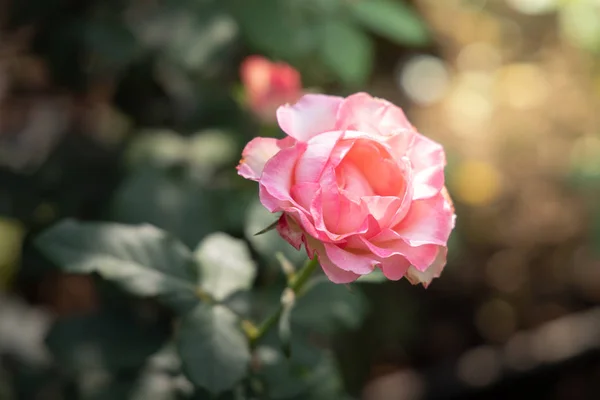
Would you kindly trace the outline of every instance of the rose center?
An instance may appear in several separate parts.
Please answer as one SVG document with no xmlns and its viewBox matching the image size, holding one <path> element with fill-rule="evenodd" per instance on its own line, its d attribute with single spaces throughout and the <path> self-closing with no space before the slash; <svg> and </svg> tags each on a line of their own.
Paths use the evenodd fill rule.
<svg viewBox="0 0 600 400">
<path fill-rule="evenodd" d="M 382 146 L 377 143 L 363 139 L 356 141 L 336 169 L 336 176 L 338 187 L 353 197 L 374 196 L 402 196 L 406 185 L 404 173 L 398 164 Z"/>
</svg>

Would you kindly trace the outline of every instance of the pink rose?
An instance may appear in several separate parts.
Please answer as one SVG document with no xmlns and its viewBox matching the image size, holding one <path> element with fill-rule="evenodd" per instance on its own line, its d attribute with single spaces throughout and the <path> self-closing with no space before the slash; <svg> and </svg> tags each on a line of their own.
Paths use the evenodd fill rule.
<svg viewBox="0 0 600 400">
<path fill-rule="evenodd" d="M 284 63 L 274 63 L 263 57 L 254 55 L 247 57 L 242 63 L 240 71 L 241 79 L 246 91 L 248 105 L 255 114 L 261 119 L 266 122 L 275 122 L 277 108 L 283 104 L 295 102 L 302 96 L 302 88 L 301 77 L 298 71 L 289 65 Z"/>
<path fill-rule="evenodd" d="M 418 133 L 408 121 L 401 109 L 384 100 L 374 98 L 363 92 L 345 98 L 312 94 L 305 95 L 296 104 L 279 107 L 276 114 L 279 125 L 289 136 L 280 140 L 272 138 L 255 138 L 245 147 L 238 171 L 241 176 L 259 182 L 261 203 L 271 212 L 283 212 L 276 227 L 282 236 L 298 250 L 303 242 L 310 258 L 317 254 L 320 264 L 330 280 L 336 283 L 348 283 L 378 268 L 392 281 L 406 276 L 412 284 L 422 283 L 425 287 L 440 274 L 446 263 L 447 242 L 455 223 L 453 204 L 444 186 L 445 153 L 442 146 Z"/>
</svg>

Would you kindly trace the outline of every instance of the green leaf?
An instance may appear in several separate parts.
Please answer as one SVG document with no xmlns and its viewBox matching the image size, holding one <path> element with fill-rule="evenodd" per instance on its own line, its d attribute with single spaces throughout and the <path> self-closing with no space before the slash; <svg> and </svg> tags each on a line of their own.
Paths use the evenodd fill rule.
<svg viewBox="0 0 600 400">
<path fill-rule="evenodd" d="M 116 282 L 127 290 L 139 296 L 158 296 L 166 303 L 177 308 L 186 308 L 197 301 L 195 290 L 197 277 L 192 267 L 193 259 L 190 251 L 179 241 L 162 231 L 150 225 L 129 226 L 111 223 L 88 223 L 67 219 L 55 225 L 44 232 L 36 239 L 36 245 L 50 260 L 66 272 L 83 274 L 96 272 L 105 279 Z"/>
<path fill-rule="evenodd" d="M 360 325 L 367 312 L 367 301 L 358 287 L 353 287 L 351 291 L 343 285 L 334 284 L 326 279 L 317 279 L 307 287 L 306 292 L 299 298 L 292 314 L 292 322 L 300 326 L 326 334 L 333 334 L 341 328 L 354 329 Z"/>
<path fill-rule="evenodd" d="M 213 296 L 216 300 L 220 301 L 239 291 L 251 289 L 256 273 L 256 266 L 244 241 L 235 239 L 224 233 L 215 233 L 206 237 L 200 244 L 195 252 L 195 257 L 199 265 L 200 273 L 200 282 L 202 289 Z"/>
<path fill-rule="evenodd" d="M 413 46 L 422 46 L 428 44 L 430 37 L 426 26 L 422 21 L 421 17 L 409 6 L 403 2 L 384 0 L 359 0 L 350 2 L 350 8 L 354 18 L 366 27 L 376 33 L 381 35 L 398 44 Z"/>
<path fill-rule="evenodd" d="M 112 371 L 140 368 L 152 354 L 156 352 L 168 337 L 169 329 L 164 320 L 156 321 L 143 319 L 140 315 L 132 310 L 117 311 L 104 309 L 93 314 L 72 316 L 58 319 L 51 328 L 46 337 L 46 344 L 58 364 L 68 372 L 73 374 L 91 370 L 106 369 Z"/>
<path fill-rule="evenodd" d="M 142 48 L 132 33 L 125 24 L 120 21 L 115 19 L 109 20 L 92 20 L 85 24 L 84 37 L 85 43 L 88 49 L 96 58 L 95 60 L 99 69 L 112 69 L 121 70 L 136 60 L 136 58 L 142 54 Z"/>
<path fill-rule="evenodd" d="M 337 75 L 342 82 L 348 85 L 361 85 L 365 83 L 371 72 L 374 53 L 374 46 L 371 39 L 365 33 L 358 29 L 354 25 L 341 21 L 332 20 L 325 23 L 322 29 L 322 39 L 320 49 L 321 56 L 325 65 L 333 72 Z"/>
<path fill-rule="evenodd" d="M 243 36 L 253 48 L 272 57 L 290 60 L 300 58 L 309 54 L 316 44 L 316 36 L 303 12 L 294 7 L 294 3 L 286 0 L 228 0 L 227 4 L 230 11 L 236 19 L 240 27 Z"/>
<path fill-rule="evenodd" d="M 14 383 L 14 378 L 9 374 L 7 369 L 0 365 L 0 398 L 7 400 L 17 400 L 16 391 L 13 387 Z"/>
<path fill-rule="evenodd" d="M 111 217 L 121 223 L 132 224 L 149 223 L 167 231 L 179 238 L 188 246 L 195 246 L 204 236 L 213 231 L 219 230 L 219 215 L 215 215 L 210 193 L 188 176 L 186 171 L 182 171 L 172 168 L 148 167 L 137 170 L 127 178 L 117 192 L 111 205 Z"/>
<path fill-rule="evenodd" d="M 299 400 L 314 400 L 345 399 L 343 379 L 340 372 L 334 356 L 332 354 L 325 352 L 319 363 L 315 365 L 310 378 L 308 382 L 309 388 L 307 395 L 295 399 Z"/>
<path fill-rule="evenodd" d="M 286 358 L 277 345 L 262 345 L 256 349 L 255 356 L 261 368 L 258 374 L 264 381 L 270 399 L 284 399 L 288 400 L 297 399 L 314 399 L 325 400 L 342 398 L 343 385 L 340 374 L 333 356 L 329 351 L 321 349 L 306 341 L 307 335 L 295 335 L 291 343 L 293 351 L 291 358 Z"/>
<path fill-rule="evenodd" d="M 196 385 L 202 387 L 215 394 L 223 392 L 230 389 L 246 375 L 250 357 L 250 353 L 247 341 L 240 328 L 238 318 L 228 309 L 219 305 L 213 306 L 205 304 L 201 304 L 183 318 L 177 338 L 178 351 L 182 359 L 182 366 L 188 378 Z"/>
</svg>

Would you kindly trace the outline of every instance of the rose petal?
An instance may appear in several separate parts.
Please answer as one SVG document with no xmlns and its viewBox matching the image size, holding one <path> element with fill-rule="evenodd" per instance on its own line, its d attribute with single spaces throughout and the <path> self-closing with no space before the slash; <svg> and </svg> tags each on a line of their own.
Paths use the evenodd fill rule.
<svg viewBox="0 0 600 400">
<path fill-rule="evenodd" d="M 413 201 L 405 218 L 397 225 L 393 229 L 408 243 L 413 247 L 428 244 L 445 245 L 454 226 L 454 217 L 451 209 L 441 193 L 432 198 Z"/>
<path fill-rule="evenodd" d="M 375 195 L 375 193 L 370 183 L 361 170 L 355 165 L 351 163 L 346 163 L 342 162 L 336 169 L 335 173 L 336 177 L 336 183 L 338 187 L 336 190 L 344 193 L 349 198 L 358 204 L 362 198 L 367 196 L 371 197 Z"/>
<path fill-rule="evenodd" d="M 320 264 L 324 272 L 333 283 L 341 284 L 348 283 L 355 281 L 360 275 L 349 271 L 344 270 L 335 265 L 328 257 L 322 243 L 309 237 L 308 239 L 309 245 L 317 255 Z"/>
<path fill-rule="evenodd" d="M 292 146 L 296 141 L 292 138 L 287 138 L 280 140 L 272 138 L 268 138 L 256 137 L 247 144 L 242 153 L 242 159 L 237 167 L 238 173 L 240 175 L 247 179 L 258 181 L 263 171 L 265 164 L 282 149 Z"/>
<path fill-rule="evenodd" d="M 361 233 L 365 233 L 367 228 L 365 222 L 368 215 L 368 211 L 365 205 L 360 202 L 356 202 L 346 196 L 338 188 L 334 169 L 331 167 L 327 167 L 322 175 L 320 183 L 321 188 L 318 192 L 311 206 L 311 214 L 315 222 L 315 227 L 320 231 L 326 234 L 331 240 L 336 241 L 353 234 Z"/>
<path fill-rule="evenodd" d="M 295 105 L 287 105 L 279 107 L 277 111 L 277 120 L 282 130 L 290 136 L 300 141 L 305 142 L 317 134 L 334 130 L 337 111 L 343 100 L 341 97 L 316 94 L 306 94 Z"/>
<path fill-rule="evenodd" d="M 261 203 L 271 212 L 282 211 L 283 207 L 289 206 L 292 200 L 290 192 L 293 181 L 293 173 L 295 165 L 298 159 L 305 150 L 306 143 L 298 143 L 292 147 L 287 148 L 280 151 L 265 164 L 259 183 L 259 194 Z"/>
<path fill-rule="evenodd" d="M 308 182 L 313 183 L 318 182 L 320 177 L 332 154 L 337 143 L 343 136 L 344 132 L 340 131 L 334 131 L 321 134 L 314 137 L 308 141 L 306 150 L 298 160 L 295 171 L 295 178 L 297 183 Z"/>
<path fill-rule="evenodd" d="M 316 195 L 320 188 L 320 185 L 317 183 L 300 183 L 293 186 L 291 190 L 291 196 L 294 201 L 303 208 L 306 213 L 310 213 L 310 209 L 311 205 L 314 200 Z"/>
<path fill-rule="evenodd" d="M 392 132 L 404 127 L 408 129 L 412 128 L 406 117 L 401 109 L 393 104 L 385 100 L 375 98 L 365 93 L 357 93 L 346 98 L 338 109 L 336 128 L 342 130 L 346 129 L 377 134 L 385 136 L 389 136 Z"/>
<path fill-rule="evenodd" d="M 408 209 L 408 203 L 405 207 L 403 204 L 403 199 L 401 198 L 389 196 L 366 196 L 361 199 L 367 207 L 369 213 L 374 217 L 382 228 L 389 227 L 400 209 L 404 207 Z"/>
<path fill-rule="evenodd" d="M 377 259 L 368 256 L 360 255 L 347 251 L 334 244 L 324 243 L 324 248 L 327 256 L 330 261 L 339 268 L 348 271 L 361 275 L 367 274 L 373 271 L 375 267 L 375 265 L 379 263 Z"/>
<path fill-rule="evenodd" d="M 410 163 L 399 162 L 392 157 L 385 147 L 376 141 L 364 139 L 359 139 L 354 141 L 353 146 L 342 161 L 338 168 L 343 169 L 345 167 L 352 166 L 358 170 L 369 184 L 375 194 L 382 196 L 399 196 L 403 194 L 405 190 L 406 184 L 404 177 L 404 167 L 410 168 Z"/>
<path fill-rule="evenodd" d="M 434 262 L 437 252 L 437 245 L 424 245 L 413 247 L 409 245 L 403 240 L 394 240 L 382 242 L 378 242 L 373 239 L 369 240 L 363 237 L 358 238 L 362 243 L 363 247 L 367 249 L 376 256 L 384 260 L 395 256 L 400 255 L 407 259 L 409 262 L 419 270 L 424 271 Z"/>
<path fill-rule="evenodd" d="M 444 169 L 446 163 L 445 154 L 442 146 L 420 134 L 417 133 L 410 147 L 407 152 L 407 154 L 412 163 L 414 176 L 414 189 L 413 198 L 414 200 L 430 198 L 438 194 L 445 184 Z"/>
<path fill-rule="evenodd" d="M 410 147 L 413 143 L 415 139 L 415 136 L 419 134 L 412 128 L 400 128 L 392 131 L 390 136 L 386 138 L 385 142 L 390 149 L 390 152 L 394 158 L 398 160 L 404 157 L 408 157 L 408 151 Z"/>
<path fill-rule="evenodd" d="M 406 274 L 407 279 L 414 285 L 421 282 L 426 289 L 434 278 L 438 278 L 441 274 L 446 264 L 447 254 L 447 247 L 439 247 L 436 259 L 428 269 L 424 271 L 420 271 L 412 266 L 409 268 Z"/>
<path fill-rule="evenodd" d="M 384 275 L 388 279 L 396 281 L 400 279 L 405 276 L 410 267 L 410 262 L 400 255 L 397 255 L 386 259 L 382 261 L 380 267 Z"/>
</svg>

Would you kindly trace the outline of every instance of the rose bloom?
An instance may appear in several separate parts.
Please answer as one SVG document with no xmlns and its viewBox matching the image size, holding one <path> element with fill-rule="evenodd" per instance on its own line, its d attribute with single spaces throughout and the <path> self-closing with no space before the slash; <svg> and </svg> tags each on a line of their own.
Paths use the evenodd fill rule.
<svg viewBox="0 0 600 400">
<path fill-rule="evenodd" d="M 301 77 L 298 71 L 289 65 L 284 63 L 274 63 L 263 57 L 254 55 L 246 58 L 241 65 L 240 72 L 242 82 L 246 92 L 248 106 L 260 119 L 266 122 L 276 122 L 276 109 L 283 104 L 295 102 L 302 96 L 302 88 Z"/>
<path fill-rule="evenodd" d="M 388 279 L 398 280 L 405 276 L 412 284 L 422 283 L 425 287 L 441 273 L 446 263 L 447 242 L 455 223 L 453 204 L 444 186 L 445 153 L 442 146 L 418 133 L 406 118 L 402 110 L 389 102 L 359 92 L 346 98 L 312 94 L 305 95 L 294 105 L 285 105 L 276 110 L 279 127 L 289 136 L 280 140 L 272 138 L 255 138 L 245 147 L 238 171 L 241 176 L 259 182 L 261 203 L 271 212 L 283 212 L 277 224 L 279 234 L 299 250 L 303 243 L 310 258 L 318 256 L 319 263 L 330 280 L 336 283 L 348 283 L 379 268 Z"/>
</svg>

